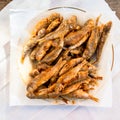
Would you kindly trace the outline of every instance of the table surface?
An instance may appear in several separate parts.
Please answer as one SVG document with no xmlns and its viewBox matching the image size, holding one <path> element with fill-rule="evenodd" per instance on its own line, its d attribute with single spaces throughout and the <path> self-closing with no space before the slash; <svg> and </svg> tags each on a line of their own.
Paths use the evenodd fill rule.
<svg viewBox="0 0 120 120">
<path fill-rule="evenodd" d="M 112 9 L 112 10 L 116 11 L 116 13 L 120 20 L 120 6 L 119 8 L 120 4 L 120 0 L 106 0 L 106 1 L 110 6 Z M 11 1 L 13 0 L 0 0 L 0 10 L 4 7 Z"/>
</svg>

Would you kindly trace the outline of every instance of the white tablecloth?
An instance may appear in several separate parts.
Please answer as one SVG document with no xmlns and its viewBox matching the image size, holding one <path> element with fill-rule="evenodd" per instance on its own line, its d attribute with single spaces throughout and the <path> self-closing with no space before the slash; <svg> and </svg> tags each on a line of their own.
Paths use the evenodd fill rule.
<svg viewBox="0 0 120 120">
<path fill-rule="evenodd" d="M 120 59 L 119 55 L 120 51 L 120 38 L 114 40 L 115 54 L 115 62 L 112 74 L 113 84 L 113 107 L 111 108 L 95 108 L 91 107 L 71 106 L 23 106 L 9 107 L 9 74 L 10 76 L 9 69 L 9 52 L 10 48 L 9 21 L 9 10 L 10 8 L 15 9 L 24 9 L 28 8 L 33 9 L 45 9 L 58 6 L 71 6 L 80 8 L 89 11 L 94 12 L 96 11 L 101 13 L 108 12 L 110 13 L 111 17 L 113 17 L 116 22 L 118 31 L 120 27 L 120 23 L 118 19 L 105 2 L 104 0 L 75 0 L 77 1 L 69 0 L 23 0 L 14 0 L 5 8 L 0 12 L 0 120 L 27 120 L 25 119 L 34 120 L 38 120 L 36 119 L 45 120 L 52 120 L 50 119 L 57 120 L 86 120 L 120 120 L 120 114 L 119 116 L 120 110 L 120 95 L 119 93 L 120 89 L 119 84 L 120 86 L 120 79 L 119 81 L 120 76 L 120 72 L 119 63 Z"/>
</svg>

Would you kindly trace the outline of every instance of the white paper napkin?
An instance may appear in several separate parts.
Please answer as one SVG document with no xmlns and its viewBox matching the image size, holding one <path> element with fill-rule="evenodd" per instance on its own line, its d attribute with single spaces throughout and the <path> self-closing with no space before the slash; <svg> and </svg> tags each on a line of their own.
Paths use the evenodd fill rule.
<svg viewBox="0 0 120 120">
<path fill-rule="evenodd" d="M 22 66 L 24 65 L 20 64 L 20 59 L 19 55 L 21 52 L 20 50 L 23 45 L 23 41 L 25 41 L 24 37 L 25 35 L 28 31 L 26 30 L 28 25 L 29 25 L 29 28 L 35 18 L 38 17 L 41 19 L 41 17 L 46 17 L 52 13 L 57 12 L 64 16 L 65 17 L 69 17 L 72 15 L 76 15 L 81 22 L 84 22 L 91 18 L 95 19 L 96 18 L 101 14 L 101 22 L 105 23 L 111 20 L 111 21 L 114 20 L 110 18 L 108 13 L 103 13 L 105 14 L 95 12 L 93 13 L 85 12 L 85 13 L 80 11 L 67 8 L 63 8 L 61 9 L 49 11 L 41 12 L 37 10 L 11 10 L 10 14 L 10 18 L 11 44 L 11 48 L 10 55 L 11 53 L 10 60 L 10 71 L 11 75 L 10 80 L 10 104 L 11 106 L 24 105 L 56 105 L 55 102 L 55 100 L 33 99 L 28 99 L 25 94 L 26 94 L 26 87 L 21 79 L 22 79 L 20 75 L 20 68 L 18 64 L 18 63 Z M 114 38 L 114 33 L 117 33 L 116 28 L 114 23 L 114 21 L 111 29 L 110 34 L 106 43 L 104 47 L 104 51 L 101 57 L 102 57 L 100 64 L 99 70 L 99 74 L 104 77 L 102 82 L 101 80 L 98 87 L 95 91 L 94 89 L 94 96 L 95 96 L 101 100 L 97 103 L 93 101 L 89 100 L 82 101 L 78 100 L 75 100 L 76 105 L 89 106 L 107 107 L 111 107 L 112 105 L 112 84 L 111 73 L 112 49 L 112 45 L 111 43 Z M 21 70 L 24 71 L 28 70 L 30 68 L 23 67 Z M 66 104 L 62 101 L 57 102 L 60 104 Z M 109 59 L 106 58 L 110 57 L 109 58 Z M 106 55 L 107 53 L 107 57 Z"/>
</svg>

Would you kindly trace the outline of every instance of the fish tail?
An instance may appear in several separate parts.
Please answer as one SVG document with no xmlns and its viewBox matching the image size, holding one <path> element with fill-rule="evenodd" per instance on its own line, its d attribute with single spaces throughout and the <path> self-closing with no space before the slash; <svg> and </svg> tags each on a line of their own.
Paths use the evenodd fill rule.
<svg viewBox="0 0 120 120">
<path fill-rule="evenodd" d="M 91 95 L 90 96 L 89 95 L 90 99 L 96 102 L 99 102 L 99 99 Z"/>
</svg>

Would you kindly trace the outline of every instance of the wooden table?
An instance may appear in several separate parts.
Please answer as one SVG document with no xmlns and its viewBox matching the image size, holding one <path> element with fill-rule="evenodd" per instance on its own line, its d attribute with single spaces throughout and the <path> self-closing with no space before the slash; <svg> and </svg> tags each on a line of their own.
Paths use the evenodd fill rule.
<svg viewBox="0 0 120 120">
<path fill-rule="evenodd" d="M 113 11 L 116 11 L 116 14 L 119 18 L 120 20 L 120 0 L 107 0 L 105 1 L 109 4 Z"/>
<path fill-rule="evenodd" d="M 120 20 L 120 0 L 106 0 L 106 1 L 110 6 L 112 9 L 112 10 L 116 11 L 116 13 Z M 4 7 L 11 1 L 13 0 L 0 0 L 0 10 Z M 102 10 L 102 7 L 101 8 Z"/>
</svg>

